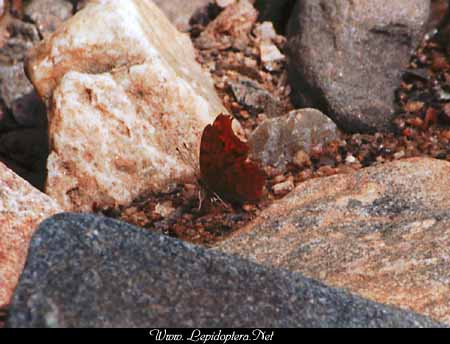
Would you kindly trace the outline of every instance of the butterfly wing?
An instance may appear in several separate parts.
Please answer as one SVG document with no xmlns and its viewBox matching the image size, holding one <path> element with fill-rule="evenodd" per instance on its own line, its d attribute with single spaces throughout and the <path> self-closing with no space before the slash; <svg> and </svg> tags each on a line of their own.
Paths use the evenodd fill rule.
<svg viewBox="0 0 450 344">
<path fill-rule="evenodd" d="M 219 115 L 212 125 L 208 125 L 205 129 L 202 136 L 200 154 L 200 169 L 202 179 L 209 188 L 227 201 L 240 203 L 249 201 L 253 202 L 257 200 L 261 197 L 263 187 L 265 183 L 266 176 L 256 163 L 247 160 L 249 149 L 247 144 L 239 139 L 234 133 L 232 129 L 232 117 L 225 115 Z"/>
</svg>

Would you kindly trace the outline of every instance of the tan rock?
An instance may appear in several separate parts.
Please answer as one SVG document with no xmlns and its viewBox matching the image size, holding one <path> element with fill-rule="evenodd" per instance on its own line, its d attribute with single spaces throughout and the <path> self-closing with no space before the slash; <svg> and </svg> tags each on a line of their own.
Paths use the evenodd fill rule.
<svg viewBox="0 0 450 344">
<path fill-rule="evenodd" d="M 15 174 L 0 162 L 0 307 L 8 304 L 23 268 L 27 254 L 29 242 L 34 231 L 39 223 L 48 217 L 63 210 L 52 200 L 49 197 L 35 189 L 29 184 Z"/>
<path fill-rule="evenodd" d="M 340 175 L 309 181 L 299 186 L 284 199 L 274 204 L 251 224 L 220 245 L 219 250 L 249 258 L 261 264 L 296 271 L 334 286 L 342 287 L 375 301 L 413 310 L 450 324 L 450 163 L 432 159 L 416 158 L 365 169 L 349 175 Z"/>
<path fill-rule="evenodd" d="M 94 207 L 112 206 L 129 203 L 142 192 L 167 190 L 174 183 L 193 178 L 198 168 L 198 156 L 201 133 L 206 125 L 212 122 L 217 114 L 226 111 L 216 93 L 210 76 L 204 72 L 196 61 L 193 47 L 188 36 L 178 32 L 151 0 L 94 0 L 61 26 L 57 31 L 34 50 L 28 61 L 27 69 L 33 83 L 50 108 L 49 119 L 51 150 L 48 162 L 48 178 L 46 192 L 68 210 L 90 210 Z"/>
<path fill-rule="evenodd" d="M 151 0 L 160 7 L 162 11 L 166 14 L 173 24 L 181 31 L 188 31 L 190 28 L 190 20 L 197 12 L 205 8 L 210 4 L 214 3 L 214 0 Z"/>
<path fill-rule="evenodd" d="M 305 151 L 301 150 L 299 150 L 295 155 L 292 162 L 298 167 L 302 168 L 306 167 L 310 167 L 312 164 L 311 160 L 309 156 Z"/>
<path fill-rule="evenodd" d="M 286 195 L 287 194 L 293 190 L 295 186 L 293 180 L 289 179 L 289 180 L 283 182 L 275 185 L 273 187 L 273 191 L 276 196 Z"/>
</svg>

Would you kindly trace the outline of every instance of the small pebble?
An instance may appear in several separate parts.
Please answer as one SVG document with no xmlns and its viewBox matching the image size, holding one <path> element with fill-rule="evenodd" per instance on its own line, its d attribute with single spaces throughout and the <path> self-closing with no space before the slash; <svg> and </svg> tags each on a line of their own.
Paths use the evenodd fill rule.
<svg viewBox="0 0 450 344">
<path fill-rule="evenodd" d="M 175 210 L 171 201 L 166 201 L 168 202 L 158 203 L 155 208 L 155 213 L 156 213 L 160 215 L 164 218 L 166 218 L 170 216 Z"/>
<path fill-rule="evenodd" d="M 405 152 L 403 150 L 398 152 L 397 151 L 394 155 L 395 160 L 396 159 L 400 159 L 404 157 L 405 157 Z"/>
<path fill-rule="evenodd" d="M 348 164 L 353 164 L 359 161 L 354 157 L 355 156 L 348 154 L 345 160 L 345 162 Z"/>
<path fill-rule="evenodd" d="M 450 140 L 450 130 L 445 130 L 447 131 L 443 131 L 441 135 L 443 139 Z"/>
<path fill-rule="evenodd" d="M 138 209 L 135 207 L 129 207 L 131 208 L 127 208 L 124 212 L 124 215 L 128 215 L 126 216 L 132 215 L 138 212 Z"/>
<path fill-rule="evenodd" d="M 283 182 L 287 180 L 287 177 L 283 174 L 276 176 L 273 181 L 274 181 L 274 184 L 278 184 Z"/>
<path fill-rule="evenodd" d="M 250 204 L 244 204 L 242 207 L 242 208 L 245 212 L 250 213 L 254 211 L 256 207 L 254 205 Z"/>
<path fill-rule="evenodd" d="M 288 180 L 282 183 L 277 184 L 273 186 L 273 191 L 276 196 L 283 196 L 287 194 L 293 190 L 295 186 L 293 180 L 291 179 Z"/>
<path fill-rule="evenodd" d="M 408 102 L 405 106 L 405 110 L 412 113 L 417 112 L 423 109 L 424 105 L 424 103 L 420 101 L 410 101 L 412 102 Z"/>
<path fill-rule="evenodd" d="M 254 30 L 255 35 L 259 37 L 262 40 L 271 40 L 276 38 L 277 34 L 275 30 L 272 22 L 267 21 L 260 24 L 258 24 Z"/>
<path fill-rule="evenodd" d="M 293 163 L 298 167 L 300 168 L 309 167 L 313 164 L 312 163 L 309 156 L 305 151 L 301 150 L 297 152 L 293 159 Z"/>
</svg>

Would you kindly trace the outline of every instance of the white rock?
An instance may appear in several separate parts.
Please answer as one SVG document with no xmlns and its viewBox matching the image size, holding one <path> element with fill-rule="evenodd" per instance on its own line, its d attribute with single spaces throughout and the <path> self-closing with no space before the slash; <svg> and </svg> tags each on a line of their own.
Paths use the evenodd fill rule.
<svg viewBox="0 0 450 344">
<path fill-rule="evenodd" d="M 266 40 L 262 42 L 261 41 L 260 48 L 261 59 L 263 63 L 278 62 L 282 61 L 285 59 L 285 55 L 282 54 L 275 44 L 274 44 L 269 41 Z"/>
<path fill-rule="evenodd" d="M 257 24 L 255 29 L 254 31 L 257 36 L 262 40 L 272 40 L 276 38 L 277 34 L 274 27 L 272 22 L 267 21 L 260 24 Z"/>
<path fill-rule="evenodd" d="M 358 161 L 353 155 L 349 154 L 346 157 L 345 162 L 348 164 L 352 164 L 357 162 Z"/>
<path fill-rule="evenodd" d="M 178 32 L 159 9 L 149 0 L 93 0 L 33 51 L 27 65 L 28 73 L 38 92 L 49 105 L 49 131 L 51 150 L 48 162 L 48 176 L 46 192 L 68 210 L 90 210 L 94 208 L 127 204 L 143 192 L 154 191 L 165 191 L 175 183 L 190 179 L 197 173 L 200 138 L 203 130 L 220 113 L 226 111 L 216 93 L 211 79 L 195 60 L 195 53 L 188 36 Z"/>
</svg>

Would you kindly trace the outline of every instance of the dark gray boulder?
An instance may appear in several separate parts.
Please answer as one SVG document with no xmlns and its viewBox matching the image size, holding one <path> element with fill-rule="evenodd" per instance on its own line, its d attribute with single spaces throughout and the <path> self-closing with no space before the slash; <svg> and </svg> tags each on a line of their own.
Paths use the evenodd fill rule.
<svg viewBox="0 0 450 344">
<path fill-rule="evenodd" d="M 40 226 L 31 243 L 28 260 L 12 301 L 7 326 L 14 327 L 263 327 L 426 327 L 439 325 L 425 317 L 383 306 L 326 286 L 296 274 L 268 269 L 235 257 L 193 246 L 167 237 L 156 235 L 111 219 L 89 215 L 61 214 L 46 221 Z"/>
<path fill-rule="evenodd" d="M 296 3 L 288 28 L 288 48 L 289 72 L 295 100 L 298 106 L 318 108 L 333 119 L 342 129 L 352 132 L 366 132 L 388 129 L 394 112 L 395 91 L 400 84 L 402 70 L 406 68 L 414 50 L 423 36 L 430 11 L 430 0 L 388 0 L 366 1 L 336 0 L 303 0 Z"/>
</svg>

